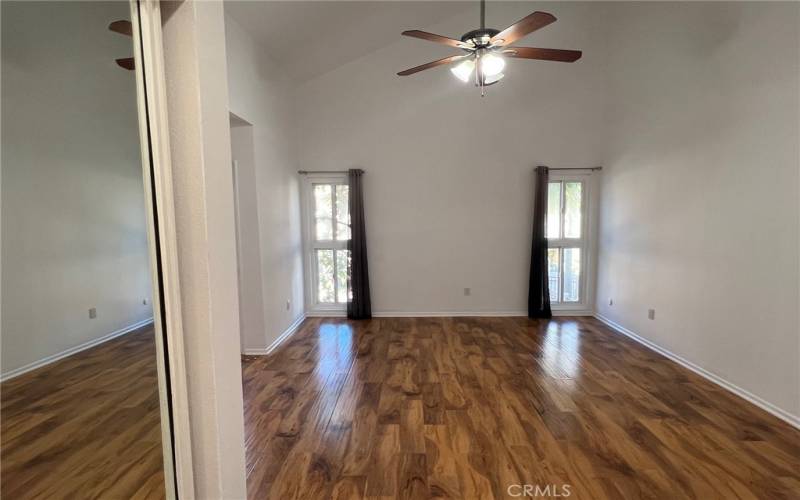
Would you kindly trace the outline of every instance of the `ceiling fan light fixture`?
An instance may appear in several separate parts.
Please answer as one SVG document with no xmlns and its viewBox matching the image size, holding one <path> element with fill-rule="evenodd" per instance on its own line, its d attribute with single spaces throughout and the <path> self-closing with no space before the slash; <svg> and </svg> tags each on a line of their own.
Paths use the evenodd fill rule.
<svg viewBox="0 0 800 500">
<path fill-rule="evenodd" d="M 505 58 L 554 61 L 571 63 L 581 58 L 582 51 L 544 48 L 513 46 L 518 40 L 556 21 L 556 17 L 549 13 L 536 11 L 502 30 L 486 27 L 485 18 L 485 10 L 486 0 L 480 0 L 480 28 L 463 33 L 460 40 L 419 30 L 404 30 L 401 35 L 420 39 L 463 50 L 466 54 L 449 56 L 399 72 L 398 76 L 408 76 L 435 67 L 448 66 L 453 75 L 465 83 L 472 81 L 480 88 L 481 96 L 485 96 L 485 87 L 494 84 L 504 78 Z"/>
<path fill-rule="evenodd" d="M 475 62 L 471 59 L 467 59 L 455 66 L 450 69 L 453 74 L 459 79 L 464 82 L 469 82 L 475 67 Z"/>
<path fill-rule="evenodd" d="M 495 83 L 499 81 L 504 77 L 504 73 L 498 73 L 498 74 L 487 76 L 484 79 L 484 86 L 487 86 Z"/>
<path fill-rule="evenodd" d="M 502 73 L 505 66 L 505 61 L 503 58 L 493 54 L 487 54 L 480 58 L 481 70 L 486 77 L 491 77 Z"/>
</svg>

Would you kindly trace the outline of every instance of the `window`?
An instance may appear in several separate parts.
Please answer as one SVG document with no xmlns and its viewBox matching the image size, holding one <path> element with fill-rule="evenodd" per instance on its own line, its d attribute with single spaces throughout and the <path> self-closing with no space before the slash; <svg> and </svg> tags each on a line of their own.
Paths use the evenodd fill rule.
<svg viewBox="0 0 800 500">
<path fill-rule="evenodd" d="M 546 234 L 548 241 L 548 263 L 549 285 L 551 304 L 558 305 L 575 305 L 585 303 L 585 270 L 587 220 L 586 185 L 585 180 L 555 177 L 559 180 L 550 180 L 548 187 Z"/>
<path fill-rule="evenodd" d="M 349 252 L 346 245 L 350 239 L 349 193 L 346 178 L 342 176 L 328 176 L 324 178 L 308 178 L 305 189 L 306 205 L 306 247 L 308 252 L 307 267 L 310 293 L 308 299 L 314 309 L 342 309 L 348 300 L 347 281 L 347 269 L 349 262 Z"/>
</svg>

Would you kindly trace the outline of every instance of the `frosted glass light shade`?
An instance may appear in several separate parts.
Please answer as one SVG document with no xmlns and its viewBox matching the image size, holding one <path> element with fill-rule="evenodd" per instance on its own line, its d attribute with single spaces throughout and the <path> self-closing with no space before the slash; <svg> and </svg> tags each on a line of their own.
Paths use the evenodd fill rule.
<svg viewBox="0 0 800 500">
<path fill-rule="evenodd" d="M 474 61 L 472 59 L 468 59 L 451 68 L 450 67 L 450 71 L 458 78 L 464 82 L 468 82 L 473 71 L 474 71 L 475 65 Z"/>
<path fill-rule="evenodd" d="M 488 78 L 501 73 L 505 66 L 505 62 L 503 58 L 492 54 L 488 54 L 480 58 L 480 62 L 482 71 L 484 75 Z"/>
<path fill-rule="evenodd" d="M 484 79 L 484 85 L 489 85 L 496 82 L 500 80 L 504 77 L 504 73 L 500 73 L 495 75 L 490 76 L 486 76 Z"/>
</svg>

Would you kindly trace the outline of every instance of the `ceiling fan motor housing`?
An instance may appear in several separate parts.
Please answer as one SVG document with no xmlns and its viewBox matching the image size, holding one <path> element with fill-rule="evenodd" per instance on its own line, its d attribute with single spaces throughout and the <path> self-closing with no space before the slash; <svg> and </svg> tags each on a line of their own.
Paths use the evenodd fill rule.
<svg viewBox="0 0 800 500">
<path fill-rule="evenodd" d="M 491 38 L 500 32 L 498 30 L 489 28 L 482 28 L 467 32 L 461 37 L 461 41 L 473 45 L 469 48 L 465 48 L 462 50 L 476 54 L 480 57 L 484 54 L 490 52 L 489 46 Z M 489 82 L 475 82 L 475 87 L 487 87 L 499 82 L 499 80 Z"/>
<path fill-rule="evenodd" d="M 472 30 L 461 36 L 461 41 L 466 43 L 471 42 L 475 48 L 480 48 L 488 46 L 492 37 L 500 32 L 498 30 L 487 28 Z"/>
</svg>

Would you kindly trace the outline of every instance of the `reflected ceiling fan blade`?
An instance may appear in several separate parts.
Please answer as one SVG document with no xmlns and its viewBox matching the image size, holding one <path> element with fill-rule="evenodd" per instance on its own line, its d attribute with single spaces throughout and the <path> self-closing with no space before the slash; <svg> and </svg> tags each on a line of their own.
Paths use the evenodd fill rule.
<svg viewBox="0 0 800 500">
<path fill-rule="evenodd" d="M 462 55 L 456 55 L 434 61 L 418 66 L 396 73 L 400 76 L 405 76 L 409 75 L 434 67 L 451 63 L 461 59 L 468 56 Z"/>
<path fill-rule="evenodd" d="M 121 67 L 128 70 L 134 70 L 135 68 L 135 64 L 134 59 L 135 58 L 132 57 L 128 58 L 122 58 L 116 59 L 116 63 Z"/>
<path fill-rule="evenodd" d="M 109 30 L 123 35 L 132 36 L 132 25 L 130 21 L 126 20 L 118 20 L 110 23 L 108 27 Z"/>
<path fill-rule="evenodd" d="M 402 32 L 402 35 L 417 38 L 454 47 L 459 48 L 469 48 L 472 46 L 461 41 L 435 34 L 418 30 L 410 30 Z"/>
<path fill-rule="evenodd" d="M 527 35 L 556 21 L 556 17 L 548 13 L 538 11 L 531 14 L 505 29 L 491 38 L 491 44 L 498 46 L 506 46 Z"/>
<path fill-rule="evenodd" d="M 566 62 L 573 62 L 581 58 L 583 51 L 525 47 L 511 47 L 503 51 L 503 54 L 508 57 L 530 59 Z"/>
</svg>

